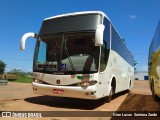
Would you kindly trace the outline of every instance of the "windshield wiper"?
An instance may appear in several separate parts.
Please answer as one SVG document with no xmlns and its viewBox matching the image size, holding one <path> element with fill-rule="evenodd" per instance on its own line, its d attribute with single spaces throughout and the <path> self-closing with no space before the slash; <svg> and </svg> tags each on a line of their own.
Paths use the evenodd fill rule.
<svg viewBox="0 0 160 120">
<path fill-rule="evenodd" d="M 64 49 L 69 61 L 71 67 L 75 74 L 76 74 L 76 71 L 72 61 L 69 54 L 68 50 L 66 46 L 66 40 L 65 42 Z"/>
</svg>

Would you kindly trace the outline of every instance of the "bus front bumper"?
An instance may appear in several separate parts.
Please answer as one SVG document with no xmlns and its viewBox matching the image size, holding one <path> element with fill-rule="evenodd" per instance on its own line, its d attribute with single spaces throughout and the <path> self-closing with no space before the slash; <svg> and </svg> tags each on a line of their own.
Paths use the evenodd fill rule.
<svg viewBox="0 0 160 120">
<path fill-rule="evenodd" d="M 33 90 L 35 94 L 47 95 L 52 96 L 65 97 L 74 98 L 89 99 L 98 99 L 97 95 L 96 94 L 97 90 L 96 92 L 96 88 L 95 84 L 94 86 L 88 86 L 87 88 L 83 88 L 79 86 L 57 86 L 51 85 L 41 84 L 33 82 L 32 81 Z"/>
</svg>

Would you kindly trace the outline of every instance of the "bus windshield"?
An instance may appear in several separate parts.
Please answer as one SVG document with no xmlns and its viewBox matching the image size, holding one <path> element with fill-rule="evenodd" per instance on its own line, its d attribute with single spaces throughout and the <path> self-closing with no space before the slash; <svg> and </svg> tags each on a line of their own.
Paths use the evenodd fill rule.
<svg viewBox="0 0 160 120">
<path fill-rule="evenodd" d="M 34 72 L 41 72 L 55 74 L 85 74 L 94 73 L 98 71 L 99 61 L 99 55 L 100 47 L 95 46 L 94 41 L 94 36 L 96 36 L 92 33 L 74 33 L 70 34 L 66 34 L 50 36 L 39 38 L 36 46 L 36 50 L 34 59 L 34 64 L 33 69 L 34 67 Z"/>
</svg>

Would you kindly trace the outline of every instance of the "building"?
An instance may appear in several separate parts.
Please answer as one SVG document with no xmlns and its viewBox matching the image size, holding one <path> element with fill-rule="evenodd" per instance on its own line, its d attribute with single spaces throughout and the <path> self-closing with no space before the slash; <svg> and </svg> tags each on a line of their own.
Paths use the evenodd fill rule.
<svg viewBox="0 0 160 120">
<path fill-rule="evenodd" d="M 136 71 L 135 74 L 135 80 L 148 80 L 148 71 Z"/>
</svg>

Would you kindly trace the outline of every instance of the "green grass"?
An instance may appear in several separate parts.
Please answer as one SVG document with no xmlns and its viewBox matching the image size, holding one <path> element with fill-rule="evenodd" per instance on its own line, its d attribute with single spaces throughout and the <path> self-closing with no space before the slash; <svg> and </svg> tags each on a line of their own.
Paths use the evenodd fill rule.
<svg viewBox="0 0 160 120">
<path fill-rule="evenodd" d="M 9 82 L 13 82 L 26 83 L 32 83 L 32 77 L 30 77 L 18 75 L 16 80 L 8 80 Z"/>
</svg>

